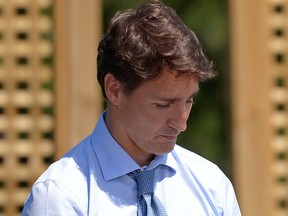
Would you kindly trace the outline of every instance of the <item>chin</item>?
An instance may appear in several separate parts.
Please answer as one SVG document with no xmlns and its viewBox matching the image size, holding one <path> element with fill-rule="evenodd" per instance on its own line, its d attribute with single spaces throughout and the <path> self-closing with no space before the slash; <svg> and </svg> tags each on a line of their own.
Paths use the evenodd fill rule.
<svg viewBox="0 0 288 216">
<path fill-rule="evenodd" d="M 166 143 L 161 145 L 163 145 L 163 148 L 159 150 L 156 154 L 157 155 L 162 155 L 170 153 L 172 151 L 173 151 L 174 148 L 176 144 L 175 141 L 172 145 L 172 143 L 168 144 Z"/>
</svg>

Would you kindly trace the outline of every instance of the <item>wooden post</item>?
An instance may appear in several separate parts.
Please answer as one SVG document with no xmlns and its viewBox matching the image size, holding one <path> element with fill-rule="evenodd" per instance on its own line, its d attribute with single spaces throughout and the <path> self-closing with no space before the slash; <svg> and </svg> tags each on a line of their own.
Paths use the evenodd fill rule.
<svg viewBox="0 0 288 216">
<path fill-rule="evenodd" d="M 280 216 L 288 215 L 288 187 L 287 182 L 288 178 L 287 153 L 288 146 L 287 137 L 287 97 L 288 91 L 287 87 L 288 57 L 288 31 L 287 24 L 288 2 L 284 0 L 229 0 L 230 6 L 231 52 L 231 75 L 232 109 L 233 148 L 234 158 L 234 181 L 243 215 Z"/>
<path fill-rule="evenodd" d="M 56 127 L 57 157 L 59 157 L 89 134 L 93 129 L 98 118 L 102 110 L 102 98 L 100 89 L 97 84 L 96 67 L 97 46 L 101 36 L 102 28 L 102 7 L 101 0 L 90 0 L 80 1 L 62 0 L 60 1 L 55 1 L 56 33 L 56 87 L 57 99 L 56 103 L 57 121 Z"/>
</svg>

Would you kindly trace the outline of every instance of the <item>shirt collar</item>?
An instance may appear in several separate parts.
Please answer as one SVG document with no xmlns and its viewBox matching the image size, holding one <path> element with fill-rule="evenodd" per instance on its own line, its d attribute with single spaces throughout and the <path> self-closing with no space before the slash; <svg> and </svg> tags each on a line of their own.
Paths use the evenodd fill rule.
<svg viewBox="0 0 288 216">
<path fill-rule="evenodd" d="M 135 170 L 141 168 L 130 156 L 116 141 L 112 136 L 109 131 L 105 123 L 105 117 L 106 111 L 104 111 L 100 117 L 98 122 L 91 136 L 91 140 L 94 150 L 99 162 L 103 176 L 106 181 L 119 177 Z M 152 169 L 158 167 L 159 165 L 163 165 L 170 169 L 174 173 L 176 169 L 176 163 L 173 156 L 170 152 L 169 154 L 160 155 L 156 156 L 154 160 L 145 168 L 151 170 Z"/>
</svg>

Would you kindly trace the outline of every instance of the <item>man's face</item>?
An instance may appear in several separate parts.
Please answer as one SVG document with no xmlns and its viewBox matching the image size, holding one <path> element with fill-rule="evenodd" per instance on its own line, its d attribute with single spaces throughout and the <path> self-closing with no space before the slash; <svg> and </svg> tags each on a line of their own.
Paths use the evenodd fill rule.
<svg viewBox="0 0 288 216">
<path fill-rule="evenodd" d="M 190 74 L 178 74 L 176 71 L 165 69 L 162 74 L 153 80 L 145 82 L 137 88 L 129 95 L 125 95 L 121 92 L 121 98 L 116 110 L 118 118 L 116 124 L 118 125 L 116 139 L 119 143 L 134 159 L 139 157 L 163 154 L 167 153 L 173 150 L 178 134 L 186 129 L 186 123 L 190 113 L 193 103 L 193 98 L 199 89 L 197 78 Z"/>
</svg>

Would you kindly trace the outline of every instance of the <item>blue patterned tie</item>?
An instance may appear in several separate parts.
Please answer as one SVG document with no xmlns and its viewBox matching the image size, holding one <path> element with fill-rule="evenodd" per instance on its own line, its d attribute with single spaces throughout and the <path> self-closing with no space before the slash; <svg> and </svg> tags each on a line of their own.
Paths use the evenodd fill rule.
<svg viewBox="0 0 288 216">
<path fill-rule="evenodd" d="M 137 216 L 167 216 L 166 210 L 165 209 L 161 202 L 154 194 L 154 183 L 155 169 L 147 171 L 145 171 L 137 170 L 129 174 L 134 177 L 137 184 L 138 192 L 138 207 Z"/>
</svg>

